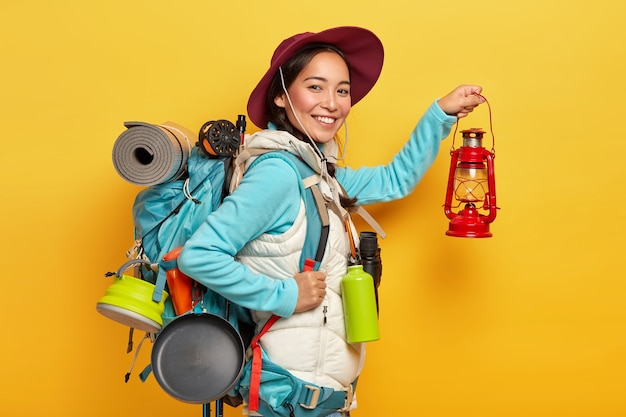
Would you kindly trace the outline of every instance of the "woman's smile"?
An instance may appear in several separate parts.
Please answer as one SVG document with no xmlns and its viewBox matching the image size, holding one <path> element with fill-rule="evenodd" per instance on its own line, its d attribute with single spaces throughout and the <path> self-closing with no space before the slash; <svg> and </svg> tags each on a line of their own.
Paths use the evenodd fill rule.
<svg viewBox="0 0 626 417">
<path fill-rule="evenodd" d="M 284 93 L 275 99 L 275 104 L 285 109 L 289 121 L 301 132 L 308 135 L 317 143 L 326 143 L 332 140 L 344 122 L 351 109 L 350 82 L 349 70 L 343 58 L 336 53 L 328 51 L 324 51 L 314 56 L 309 63 L 296 78 L 288 89 L 288 96 Z"/>
</svg>

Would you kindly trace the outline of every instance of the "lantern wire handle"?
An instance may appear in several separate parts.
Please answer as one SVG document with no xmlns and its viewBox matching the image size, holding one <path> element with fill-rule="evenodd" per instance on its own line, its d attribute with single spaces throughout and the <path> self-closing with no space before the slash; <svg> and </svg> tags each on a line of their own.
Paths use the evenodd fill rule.
<svg viewBox="0 0 626 417">
<path fill-rule="evenodd" d="M 495 136 L 493 132 L 492 112 L 490 104 L 488 100 L 482 95 L 478 93 L 472 93 L 475 95 L 483 99 L 487 105 L 489 113 L 489 119 L 490 131 L 492 138 L 492 144 L 491 153 L 495 158 Z M 458 128 L 459 120 L 457 116 L 457 122 L 455 123 L 455 127 L 452 140 L 451 153 L 454 149 L 454 143 L 456 135 Z"/>
</svg>

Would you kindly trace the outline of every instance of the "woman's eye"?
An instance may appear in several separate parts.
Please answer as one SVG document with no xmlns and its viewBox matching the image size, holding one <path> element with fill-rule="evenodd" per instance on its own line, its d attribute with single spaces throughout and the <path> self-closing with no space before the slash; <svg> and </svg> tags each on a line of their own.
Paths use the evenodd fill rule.
<svg viewBox="0 0 626 417">
<path fill-rule="evenodd" d="M 321 87 L 318 85 L 312 85 L 308 87 L 311 89 L 314 90 L 321 90 Z"/>
<path fill-rule="evenodd" d="M 344 95 L 349 95 L 350 93 L 350 91 L 346 89 L 339 89 L 338 92 L 339 94 Z"/>
</svg>

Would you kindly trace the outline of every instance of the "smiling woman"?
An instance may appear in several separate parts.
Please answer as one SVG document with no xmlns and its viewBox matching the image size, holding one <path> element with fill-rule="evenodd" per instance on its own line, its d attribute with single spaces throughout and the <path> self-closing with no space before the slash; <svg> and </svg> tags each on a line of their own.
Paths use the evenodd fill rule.
<svg viewBox="0 0 626 417">
<path fill-rule="evenodd" d="M 365 96 L 364 70 L 372 72 L 382 49 L 373 47 L 364 64 L 351 52 L 361 41 L 338 45 L 350 63 L 352 105 L 346 166 L 374 166 L 392 159 L 424 109 L 449 86 L 468 80 L 482 85 L 494 111 L 494 128 L 498 139 L 498 203 L 502 206 L 493 239 L 479 241 L 447 237 L 443 209 L 451 139 L 444 140 L 434 163 L 413 194 L 402 200 L 369 207 L 390 237 L 380 240 L 385 267 L 381 294 L 380 341 L 367 345 L 367 363 L 357 385 L 358 408 L 351 417 L 398 416 L 461 417 L 626 417 L 624 394 L 626 367 L 626 281 L 623 270 L 625 218 L 623 214 L 626 142 L 622 136 L 626 63 L 626 2 L 613 0 L 409 1 L 318 0 L 314 3 L 282 0 L 205 1 L 207 0 L 0 1 L 2 52 L 1 149 L 3 275 L 0 416 L 21 417 L 202 416 L 202 408 L 171 399 L 151 377 L 143 384 L 136 375 L 123 382 L 133 356 L 126 353 L 127 329 L 95 312 L 94 305 L 112 282 L 102 274 L 120 265 L 133 233 L 131 204 L 140 188 L 121 179 L 113 167 L 110 151 L 126 120 L 144 120 L 157 124 L 171 119 L 196 131 L 206 120 L 244 114 L 249 95 L 270 65 L 270 56 L 281 40 L 296 32 L 321 30 L 350 22 L 373 29 L 385 45 L 384 69 L 374 88 Z M 264 215 L 289 195 L 286 170 L 269 171 L 273 181 L 258 176 L 259 184 L 288 191 L 263 209 L 241 216 L 240 224 Z M 459 127 L 488 127 L 487 106 L 480 106 Z M 150 343 L 146 342 L 135 364 L 138 371 L 150 362 Z M 256 128 L 267 129 L 270 112 L 254 111 Z M 241 408 L 224 407 L 225 417 L 242 416 Z M 333 141 L 324 144 L 324 154 L 330 158 Z M 358 192 L 358 204 L 367 204 L 367 195 Z M 285 70 L 291 53 L 278 63 Z"/>
<path fill-rule="evenodd" d="M 358 236 L 349 214 L 355 205 L 388 201 L 405 197 L 413 190 L 436 156 L 441 140 L 447 136 L 453 123 L 483 102 L 479 86 L 461 86 L 431 105 L 396 158 L 390 164 L 356 170 L 337 166 L 337 133 L 344 125 L 351 108 L 369 92 L 378 79 L 383 63 L 383 49 L 380 40 L 369 30 L 357 27 L 337 27 L 317 33 L 300 33 L 284 40 L 274 53 L 270 67 L 250 96 L 248 103 L 249 117 L 256 125 L 265 129 L 246 138 L 246 147 L 277 149 L 292 153 L 311 166 L 326 201 L 328 237 L 314 271 L 301 270 L 299 264 L 307 231 L 302 222 L 304 206 L 300 191 L 300 184 L 288 165 L 275 158 L 262 159 L 250 165 L 239 186 L 189 239 L 178 259 L 179 268 L 192 278 L 236 303 L 250 309 L 258 330 L 279 315 L 279 320 L 263 336 L 263 349 L 270 360 L 288 371 L 306 386 L 314 386 L 345 399 L 345 403 L 328 407 L 338 416 L 346 415 L 357 406 L 353 393 L 356 380 L 364 366 L 365 343 L 348 343 L 346 336 L 343 295 L 341 284 L 350 263 L 358 262 Z M 286 405 L 272 394 L 273 380 L 262 380 L 256 397 L 254 383 L 244 375 L 241 383 L 245 414 L 267 416 L 300 415 L 300 404 Z M 240 223 L 231 214 L 236 211 L 249 220 Z"/>
</svg>

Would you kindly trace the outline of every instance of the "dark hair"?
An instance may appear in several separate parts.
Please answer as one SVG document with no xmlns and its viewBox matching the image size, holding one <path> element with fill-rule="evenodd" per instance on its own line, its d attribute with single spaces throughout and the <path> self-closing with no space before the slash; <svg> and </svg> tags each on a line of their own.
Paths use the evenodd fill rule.
<svg viewBox="0 0 626 417">
<path fill-rule="evenodd" d="M 276 97 L 284 93 L 282 81 L 288 89 L 300 72 L 308 65 L 315 56 L 322 52 L 332 52 L 336 53 L 343 59 L 347 66 L 350 75 L 350 67 L 349 63 L 342 52 L 333 45 L 325 44 L 313 44 L 305 47 L 293 55 L 285 64 L 281 66 L 282 72 L 282 80 L 280 70 L 275 74 L 269 86 L 268 93 L 266 99 L 267 108 L 269 109 L 268 120 L 280 130 L 287 131 L 295 137 L 304 142 L 309 143 L 304 133 L 295 127 L 289 120 L 286 113 L 285 108 L 277 106 L 274 101 Z M 356 198 L 342 198 L 342 206 L 347 207 L 354 206 L 356 202 Z M 336 167 L 334 163 L 327 162 L 328 171 L 334 178 Z"/>
<path fill-rule="evenodd" d="M 333 52 L 338 54 L 344 61 L 348 68 L 350 74 L 350 65 L 341 51 L 333 45 L 323 44 L 313 44 L 305 47 L 293 55 L 285 64 L 281 66 L 282 72 L 282 80 L 280 70 L 276 72 L 269 86 L 268 92 L 266 99 L 267 108 L 269 109 L 268 120 L 275 125 L 278 129 L 287 131 L 296 137 L 301 140 L 305 139 L 304 133 L 300 132 L 288 119 L 284 108 L 277 106 L 274 102 L 275 98 L 283 93 L 283 81 L 286 88 L 290 86 L 298 75 L 311 61 L 315 56 L 322 52 Z"/>
</svg>

